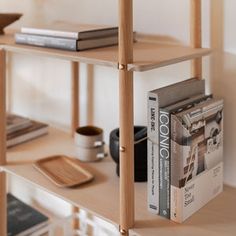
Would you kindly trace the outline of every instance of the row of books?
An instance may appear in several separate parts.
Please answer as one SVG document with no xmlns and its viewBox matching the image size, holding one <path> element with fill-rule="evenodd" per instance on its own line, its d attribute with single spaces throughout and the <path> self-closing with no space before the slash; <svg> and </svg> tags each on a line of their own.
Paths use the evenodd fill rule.
<svg viewBox="0 0 236 236">
<path fill-rule="evenodd" d="M 73 24 L 72 23 L 68 24 L 63 22 L 56 22 L 50 26 L 28 27 L 22 27 L 20 32 L 15 34 L 15 39 L 16 43 L 20 44 L 24 44 L 38 46 L 43 47 L 54 48 L 73 51 L 77 51 L 108 46 L 117 45 L 118 43 L 118 27 L 112 27 L 91 25 Z"/>
<path fill-rule="evenodd" d="M 46 134 L 48 133 L 48 126 L 47 124 L 26 118 L 19 115 L 7 113 L 7 123 L 6 127 L 7 135 L 7 146 L 8 148 L 25 142 L 36 138 Z"/>
<path fill-rule="evenodd" d="M 223 190 L 223 100 L 209 95 L 205 95 L 205 81 L 193 78 L 169 86 L 150 91 L 148 95 L 148 207 L 149 211 L 180 223 L 185 220 Z"/>
</svg>

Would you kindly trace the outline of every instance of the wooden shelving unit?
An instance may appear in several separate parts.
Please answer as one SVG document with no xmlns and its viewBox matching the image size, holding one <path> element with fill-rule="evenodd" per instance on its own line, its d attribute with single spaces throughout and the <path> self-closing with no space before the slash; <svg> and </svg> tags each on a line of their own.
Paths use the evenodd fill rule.
<svg viewBox="0 0 236 236">
<path fill-rule="evenodd" d="M 176 224 L 158 216 L 148 213 L 146 203 L 146 183 L 134 183 L 133 176 L 133 71 L 144 71 L 188 60 L 193 60 L 193 75 L 201 77 L 201 57 L 210 53 L 210 49 L 201 49 L 201 39 L 200 14 L 201 0 L 191 0 L 191 47 L 145 42 L 138 42 L 133 44 L 132 0 L 119 0 L 119 47 L 110 47 L 78 52 L 71 52 L 59 50 L 19 45 L 15 44 L 12 35 L 0 36 L 0 123 L 5 124 L 6 98 L 6 57 L 8 52 L 59 58 L 72 62 L 72 132 L 79 123 L 78 103 L 78 86 L 79 80 L 78 76 L 79 62 L 103 66 L 112 67 L 119 70 L 120 128 L 120 134 L 121 140 L 120 145 L 121 167 L 120 179 L 115 176 L 115 164 L 108 158 L 101 162 L 87 164 L 88 168 L 96 176 L 94 181 L 79 188 L 69 189 L 61 189 L 52 184 L 42 175 L 33 168 L 32 161 L 51 155 L 60 154 L 74 155 L 73 137 L 69 134 L 52 128 L 49 135 L 18 146 L 6 153 L 5 142 L 5 125 L 0 125 L 0 132 L 0 218 L 0 236 L 6 236 L 6 173 L 13 175 L 69 202 L 76 207 L 84 209 L 116 225 L 122 235 L 143 235 L 152 236 L 161 235 L 165 236 L 172 235 L 201 235 L 205 236 L 216 235 L 234 235 L 236 228 L 235 222 L 236 216 L 236 206 L 234 202 L 236 194 L 236 189 L 225 187 L 224 193 L 209 203 L 183 224 Z"/>
</svg>

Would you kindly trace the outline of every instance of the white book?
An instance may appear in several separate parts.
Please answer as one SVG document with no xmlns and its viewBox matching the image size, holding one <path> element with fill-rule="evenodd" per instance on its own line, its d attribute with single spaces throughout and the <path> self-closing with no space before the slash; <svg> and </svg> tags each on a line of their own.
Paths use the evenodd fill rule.
<svg viewBox="0 0 236 236">
<path fill-rule="evenodd" d="M 97 38 L 113 36 L 115 35 L 118 36 L 118 27 L 115 27 L 100 25 L 78 24 L 66 22 L 58 21 L 56 22 L 55 22 L 50 25 L 44 25 L 32 27 L 28 27 L 26 26 L 21 28 L 21 33 L 39 35 L 49 36 L 56 37 L 69 38 L 79 40 L 81 40 L 93 38 Z"/>
<path fill-rule="evenodd" d="M 214 99 L 214 98 L 198 104 L 190 109 L 171 115 L 171 220 L 181 223 L 202 207 L 217 195 L 222 192 L 223 188 L 223 101 L 220 99 Z"/>
</svg>

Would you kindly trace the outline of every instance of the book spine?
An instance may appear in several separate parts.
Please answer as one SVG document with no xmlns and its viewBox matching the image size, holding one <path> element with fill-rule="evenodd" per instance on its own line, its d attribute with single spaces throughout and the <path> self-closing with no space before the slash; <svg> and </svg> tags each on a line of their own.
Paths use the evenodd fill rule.
<svg viewBox="0 0 236 236">
<path fill-rule="evenodd" d="M 169 219 L 170 217 L 170 113 L 164 109 L 160 108 L 159 113 L 159 199 L 159 205 L 160 209 L 159 210 L 159 214 L 164 217 Z"/>
<path fill-rule="evenodd" d="M 77 41 L 73 39 L 62 38 L 43 36 L 27 34 L 16 33 L 15 35 L 15 39 L 16 43 L 23 44 L 38 46 L 43 47 L 61 49 L 73 51 L 76 51 L 77 49 Z"/>
<path fill-rule="evenodd" d="M 177 118 L 175 115 L 171 114 L 171 154 L 171 158 L 170 162 L 171 166 L 171 172 L 170 193 L 170 219 L 176 222 L 182 222 L 183 217 L 182 196 L 182 192 L 180 188 L 179 187 L 180 173 L 181 163 L 183 156 L 183 152 L 182 148 L 183 146 L 178 144 L 178 141 L 179 137 L 182 137 L 182 130 L 180 126 Z"/>
<path fill-rule="evenodd" d="M 159 214 L 159 189 L 158 191 L 159 185 L 159 169 L 158 152 L 159 154 L 158 141 L 159 137 L 158 136 L 158 99 L 157 95 L 153 93 L 149 93 L 148 96 L 148 197 L 147 195 L 148 201 L 148 210 L 151 212 L 155 214 Z"/>
</svg>

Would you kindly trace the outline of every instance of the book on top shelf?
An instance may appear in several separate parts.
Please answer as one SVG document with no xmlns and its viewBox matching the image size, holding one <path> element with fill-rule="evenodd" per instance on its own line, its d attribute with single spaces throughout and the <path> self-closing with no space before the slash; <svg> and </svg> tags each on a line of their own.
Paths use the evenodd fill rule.
<svg viewBox="0 0 236 236">
<path fill-rule="evenodd" d="M 51 36 L 39 35 L 20 33 L 16 33 L 15 36 L 15 42 L 19 44 L 22 44 L 36 46 L 50 48 L 60 49 L 72 51 L 78 51 L 97 48 L 110 46 L 117 45 L 118 43 L 118 36 L 116 35 L 103 37 L 95 38 L 91 38 L 83 40 L 79 40 L 71 38 L 67 38 L 55 37 Z"/>
<path fill-rule="evenodd" d="M 148 200 L 148 210 L 153 213 L 162 215 L 169 218 L 168 199 L 166 198 L 167 194 L 167 182 L 165 182 L 166 187 L 160 190 L 160 182 L 164 184 L 164 175 L 169 177 L 169 174 L 163 170 L 162 160 L 159 159 L 159 154 L 160 150 L 159 145 L 159 131 L 160 107 L 164 107 L 193 96 L 205 93 L 205 84 L 204 80 L 199 80 L 195 78 L 190 79 L 186 80 L 168 86 L 153 90 L 148 93 L 148 159 Z M 168 166 L 170 164 L 164 163 Z M 168 162 L 170 160 L 165 160 Z"/>
<path fill-rule="evenodd" d="M 212 98 L 196 105 L 189 109 L 171 114 L 171 219 L 177 222 L 181 223 L 198 210 L 217 195 L 223 190 L 223 100 L 221 99 Z"/>
<path fill-rule="evenodd" d="M 82 40 L 94 38 L 108 37 L 113 36 L 118 36 L 118 27 L 116 27 L 100 25 L 78 24 L 70 22 L 69 22 L 58 21 L 54 22 L 50 25 L 44 25 L 33 27 L 22 27 L 21 29 L 21 33 L 31 34 L 36 35 L 41 35 L 55 37 L 69 38 L 78 40 Z"/>
<path fill-rule="evenodd" d="M 10 236 L 28 236 L 49 225 L 49 218 L 34 208 L 23 202 L 11 194 L 9 192 L 7 195 L 7 235 Z"/>
<path fill-rule="evenodd" d="M 7 119 L 7 120 L 11 120 L 11 124 L 10 128 L 11 127 L 17 128 L 12 132 L 8 132 L 7 135 L 7 146 L 8 148 L 31 140 L 46 134 L 48 133 L 48 125 L 44 123 L 25 118 L 18 115 L 13 115 L 9 114 L 6 116 L 11 118 Z M 12 123 L 13 119 L 15 123 L 13 127 Z M 21 123 L 23 124 L 21 127 Z M 12 118 L 14 117 L 15 119 Z"/>
</svg>

